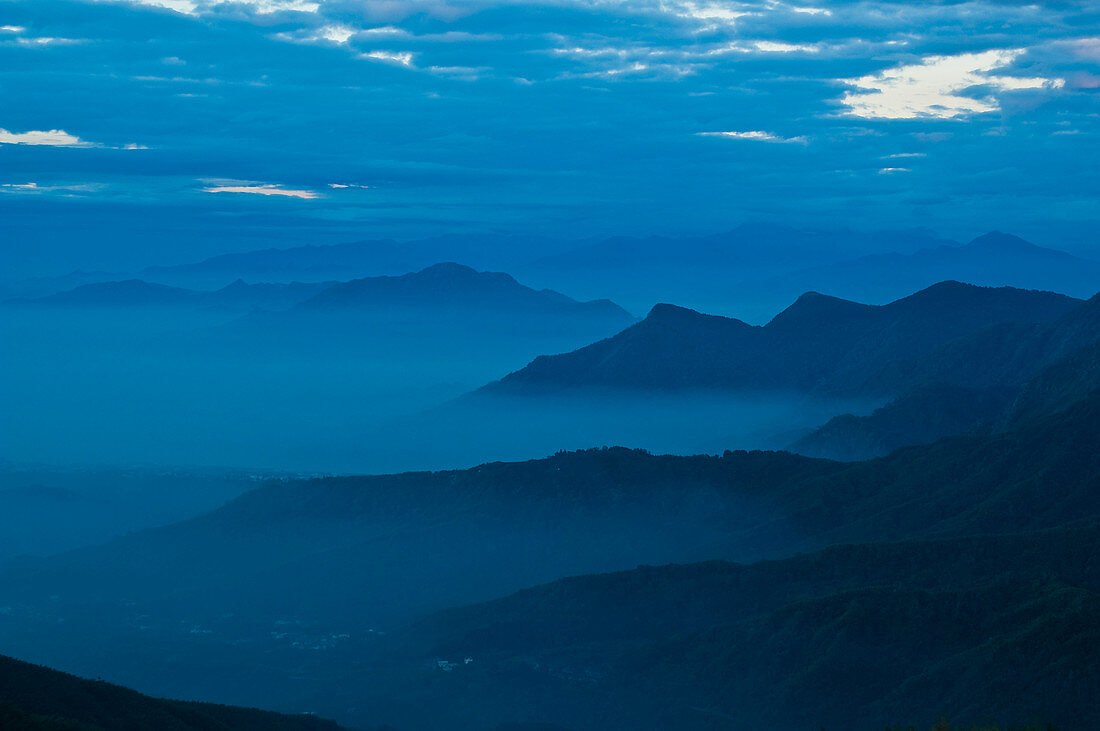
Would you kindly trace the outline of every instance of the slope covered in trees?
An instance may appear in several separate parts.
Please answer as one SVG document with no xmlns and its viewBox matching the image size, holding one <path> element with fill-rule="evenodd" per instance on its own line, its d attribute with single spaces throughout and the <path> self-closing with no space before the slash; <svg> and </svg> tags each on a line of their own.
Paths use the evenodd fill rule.
<svg viewBox="0 0 1100 731">
<path fill-rule="evenodd" d="M 493 719 L 539 719 L 578 729 L 666 728 L 670 729 L 809 728 L 881 729 L 893 718 L 924 726 L 946 716 L 970 723 L 1046 721 L 1063 728 L 1092 728 L 1100 719 L 1092 691 L 1100 677 L 1096 623 L 1100 616 L 1100 590 L 1094 570 L 1097 523 L 1027 534 L 839 547 L 780 561 L 743 565 L 718 562 L 637 569 L 615 574 L 571 578 L 523 591 L 508 598 L 438 614 L 393 637 L 386 656 L 387 678 L 378 677 L 376 711 L 395 722 L 422 729 L 432 716 L 455 728 L 476 728 Z M 444 674 L 424 660 L 461 661 Z"/>
</svg>

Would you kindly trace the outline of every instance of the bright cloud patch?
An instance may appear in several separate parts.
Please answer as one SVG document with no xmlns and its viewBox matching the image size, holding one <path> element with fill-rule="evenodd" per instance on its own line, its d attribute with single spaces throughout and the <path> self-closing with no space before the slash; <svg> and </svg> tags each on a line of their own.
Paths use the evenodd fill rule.
<svg viewBox="0 0 1100 731">
<path fill-rule="evenodd" d="M 731 23 L 744 16 L 750 14 L 749 10 L 732 3 L 699 3 L 690 1 L 678 3 L 661 3 L 661 9 L 670 12 L 682 17 L 705 21 L 717 21 Z"/>
<path fill-rule="evenodd" d="M 5 129 L 0 129 L 0 144 L 87 148 L 88 147 L 98 147 L 99 145 L 84 140 L 61 129 L 47 130 L 34 130 L 21 133 L 11 132 Z"/>
<path fill-rule="evenodd" d="M 259 14 L 267 14 L 286 11 L 291 11 L 315 13 L 320 9 L 320 3 L 312 0 L 235 0 L 234 4 L 242 5 Z M 132 4 L 136 5 L 170 9 L 185 14 L 195 15 L 221 4 L 223 0 L 129 0 Z"/>
<path fill-rule="evenodd" d="M 315 191 L 307 189 L 290 189 L 276 184 L 254 183 L 246 181 L 204 181 L 211 184 L 201 190 L 205 193 L 224 193 L 253 194 L 267 196 L 278 196 L 305 199 L 313 199 L 320 198 L 321 194 Z"/>
<path fill-rule="evenodd" d="M 749 131 L 731 131 L 703 132 L 695 133 L 699 136 L 718 137 L 779 143 L 799 143 L 803 144 L 807 142 L 807 138 L 803 136 L 785 138 L 768 132 L 757 130 L 751 130 Z"/>
<path fill-rule="evenodd" d="M 280 40 L 301 43 L 333 43 L 342 45 L 347 43 L 358 31 L 353 27 L 337 24 L 332 24 L 317 28 L 303 29 L 298 31 L 278 33 L 274 37 Z"/>
<path fill-rule="evenodd" d="M 0 192 L 11 193 L 26 193 L 33 194 L 56 193 L 75 194 L 96 192 L 106 187 L 102 184 L 92 183 L 78 184 L 40 185 L 34 182 L 26 183 L 12 183 L 0 184 Z"/>
<path fill-rule="evenodd" d="M 930 56 L 918 64 L 900 66 L 871 75 L 843 81 L 860 90 L 846 92 L 840 100 L 852 116 L 885 119 L 952 118 L 995 111 L 1000 108 L 995 92 L 1012 90 L 1062 87 L 1064 80 L 1038 77 L 1026 78 L 992 75 L 993 71 L 1005 68 L 1023 53 L 1023 49 L 1002 49 L 954 56 Z M 960 93 L 972 89 L 982 95 L 965 96 Z"/>
<path fill-rule="evenodd" d="M 409 68 L 413 67 L 413 54 L 409 52 L 394 52 L 377 50 L 368 52 L 361 54 L 361 58 L 393 63 Z"/>
</svg>

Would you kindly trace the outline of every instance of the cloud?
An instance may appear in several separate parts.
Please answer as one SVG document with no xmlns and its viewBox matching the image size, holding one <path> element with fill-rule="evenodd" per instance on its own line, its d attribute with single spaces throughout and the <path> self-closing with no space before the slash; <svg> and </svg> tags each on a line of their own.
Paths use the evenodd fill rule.
<svg viewBox="0 0 1100 731">
<path fill-rule="evenodd" d="M 806 144 L 809 140 L 804 136 L 785 138 L 768 132 L 756 130 L 748 131 L 732 131 L 700 132 L 696 133 L 697 136 L 718 137 L 779 143 L 791 143 Z"/>
<path fill-rule="evenodd" d="M 320 10 L 321 3 L 314 0 L 234 0 L 230 3 L 219 0 L 127 0 L 132 5 L 168 9 L 180 13 L 190 15 L 198 15 L 212 11 L 222 4 L 240 6 L 258 14 L 271 14 L 281 12 L 296 12 L 315 13 Z"/>
<path fill-rule="evenodd" d="M 304 199 L 315 199 L 323 197 L 319 192 L 308 189 L 290 189 L 278 184 L 260 183 L 249 181 L 225 180 L 207 180 L 208 186 L 201 189 L 204 193 L 223 193 L 252 194 L 266 196 L 277 196 Z"/>
<path fill-rule="evenodd" d="M 1039 77 L 1026 78 L 992 75 L 993 71 L 1005 68 L 1023 53 L 1025 49 L 1000 49 L 952 56 L 927 56 L 920 63 L 899 66 L 874 74 L 841 81 L 860 90 L 846 92 L 839 101 L 851 116 L 881 119 L 957 118 L 1000 110 L 1000 104 L 995 92 L 1026 89 L 1057 88 L 1064 85 L 1064 80 Z M 967 90 L 973 90 L 981 96 L 963 96 Z"/>
<path fill-rule="evenodd" d="M 45 130 L 33 130 L 21 133 L 16 133 L 0 128 L 0 144 L 64 147 L 79 148 L 102 147 L 100 145 L 86 141 L 61 129 Z"/>
<path fill-rule="evenodd" d="M 909 168 L 899 167 L 884 167 L 877 172 L 880 174 L 892 174 L 906 172 L 910 172 Z"/>
<path fill-rule="evenodd" d="M 413 68 L 413 63 L 414 55 L 410 52 L 397 52 L 381 50 L 375 50 L 360 54 L 360 58 L 373 60 L 396 64 L 408 68 Z"/>
<path fill-rule="evenodd" d="M 135 143 L 129 143 L 119 147 L 113 147 L 99 143 L 84 140 L 61 129 L 45 130 L 35 130 L 19 133 L 0 128 L 0 144 L 59 147 L 68 148 L 89 148 L 127 150 L 148 150 L 147 146 Z"/>
<path fill-rule="evenodd" d="M 106 188 L 104 184 L 97 183 L 40 185 L 34 181 L 26 183 L 10 183 L 0 184 L 0 192 L 9 193 L 39 194 L 52 193 L 64 193 L 69 194 L 97 192 Z"/>
<path fill-rule="evenodd" d="M 19 37 L 14 39 L 0 41 L 0 45 L 13 46 L 17 46 L 27 48 L 44 48 L 50 46 L 82 44 L 84 41 L 77 39 L 53 37 Z"/>
<path fill-rule="evenodd" d="M 783 42 L 766 40 L 759 40 L 755 41 L 735 41 L 706 51 L 699 55 L 710 56 L 717 56 L 735 53 L 749 54 L 756 53 L 778 53 L 782 54 L 797 53 L 819 53 L 826 47 L 822 44 L 795 44 Z"/>
<path fill-rule="evenodd" d="M 325 43 L 341 45 L 347 44 L 350 39 L 361 31 L 350 26 L 339 24 L 331 24 L 313 28 L 301 29 L 297 31 L 277 33 L 273 37 L 279 40 L 298 43 Z"/>
<path fill-rule="evenodd" d="M 717 21 L 724 23 L 733 23 L 752 12 L 746 6 L 730 3 L 701 3 L 688 1 L 676 3 L 661 3 L 660 7 L 663 11 L 668 12 L 683 18 L 712 22 Z"/>
</svg>

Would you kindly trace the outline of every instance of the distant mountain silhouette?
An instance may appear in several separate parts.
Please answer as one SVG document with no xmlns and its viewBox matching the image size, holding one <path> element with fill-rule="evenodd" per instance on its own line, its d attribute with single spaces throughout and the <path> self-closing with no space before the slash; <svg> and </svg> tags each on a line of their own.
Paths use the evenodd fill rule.
<svg viewBox="0 0 1100 731">
<path fill-rule="evenodd" d="M 830 261 L 884 248 L 890 251 L 911 251 L 944 243 L 944 239 L 928 231 L 922 230 L 863 233 L 844 230 L 803 230 L 767 223 L 747 223 L 727 232 L 697 236 L 612 237 L 588 243 L 574 249 L 542 258 L 531 265 L 535 269 L 593 272 L 600 269 L 674 271 L 706 269 L 717 270 L 727 279 L 734 271 L 758 268 L 799 268 L 815 262 Z"/>
<path fill-rule="evenodd" d="M 204 303 L 209 306 L 231 309 L 257 308 L 268 310 L 281 310 L 289 308 L 310 298 L 336 284 L 335 282 L 246 283 L 240 278 L 218 290 L 203 295 Z"/>
<path fill-rule="evenodd" d="M 102 282 L 83 285 L 73 289 L 37 298 L 12 300 L 9 304 L 86 308 L 110 308 L 133 309 L 161 307 L 192 308 L 215 308 L 247 311 L 255 308 L 268 309 L 285 309 L 313 296 L 333 283 L 248 284 L 240 279 L 217 291 L 196 291 L 133 279 L 120 281 Z"/>
<path fill-rule="evenodd" d="M 375 309 L 395 307 L 442 310 L 480 309 L 505 314 L 578 315 L 616 319 L 624 323 L 634 320 L 627 312 L 606 299 L 582 303 L 550 290 L 537 291 L 522 285 L 509 275 L 497 272 L 479 272 L 469 267 L 450 262 L 440 263 L 411 274 L 365 278 L 333 285 L 301 304 L 296 311 Z"/>
<path fill-rule="evenodd" d="M 870 306 L 809 292 L 763 327 L 753 327 L 737 320 L 706 315 L 668 305 L 657 305 L 643 321 L 617 335 L 568 354 L 540 357 L 524 368 L 487 387 L 488 391 L 529 393 L 572 387 L 651 389 L 784 389 L 856 392 L 891 363 L 917 358 L 961 337 L 1000 323 L 1042 323 L 1052 321 L 1073 309 L 1080 301 L 1058 294 L 1003 288 L 985 288 L 946 281 L 884 306 Z"/>
<path fill-rule="evenodd" d="M 311 245 L 279 249 L 275 248 L 219 255 L 194 263 L 171 266 L 150 267 L 142 270 L 141 276 L 157 281 L 185 283 L 189 286 L 218 286 L 238 278 L 273 282 L 343 280 L 383 275 L 397 275 L 424 268 L 440 261 L 460 260 L 479 267 L 513 267 L 531 257 L 533 252 L 553 250 L 566 244 L 529 236 L 521 237 L 502 235 L 447 235 L 411 241 L 397 241 L 389 239 L 367 240 L 331 245 Z"/>
<path fill-rule="evenodd" d="M 1056 291 L 1079 297 L 1091 297 L 1100 287 L 1100 262 L 1071 255 L 1065 252 L 1038 246 L 1010 234 L 992 231 L 960 246 L 948 244 L 923 248 L 913 253 L 885 252 L 785 274 L 781 277 L 746 286 L 764 291 L 774 289 L 789 293 L 793 287 L 799 289 L 828 286 L 830 292 L 863 301 L 882 302 L 894 299 L 900 292 L 913 291 L 947 279 L 954 279 L 981 286 L 1008 286 Z"/>
<path fill-rule="evenodd" d="M 74 289 L 31 300 L 23 300 L 19 302 L 47 305 L 90 307 L 129 307 L 174 306 L 198 304 L 198 293 L 189 290 L 152 283 L 136 279 L 120 281 L 93 283 L 80 286 Z"/>
<path fill-rule="evenodd" d="M 339 731 L 336 724 L 307 714 L 287 715 L 240 707 L 152 698 L 120 686 L 85 679 L 0 655 L 0 727 L 10 731 L 133 731 L 152 729 L 167 731 L 210 731 L 217 728 L 226 731 Z"/>
</svg>

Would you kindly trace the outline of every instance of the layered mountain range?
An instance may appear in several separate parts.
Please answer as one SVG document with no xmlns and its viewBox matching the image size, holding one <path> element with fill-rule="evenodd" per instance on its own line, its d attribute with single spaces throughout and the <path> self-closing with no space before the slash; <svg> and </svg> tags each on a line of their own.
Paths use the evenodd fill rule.
<svg viewBox="0 0 1100 731">
<path fill-rule="evenodd" d="M 952 367 L 960 373 L 959 380 L 980 381 L 985 372 L 971 367 L 983 354 L 985 346 L 1027 331 L 1036 344 L 1018 359 L 1032 364 L 1035 349 L 1050 345 L 1052 358 L 1066 355 L 1066 349 L 1084 344 L 1075 333 L 1079 330 L 1091 332 L 1093 312 L 1100 307 L 1058 294 L 1007 288 L 987 288 L 947 281 L 883 306 L 866 305 L 815 293 L 806 294 L 764 326 L 751 326 L 739 320 L 707 315 L 671 305 L 656 305 L 644 320 L 613 337 L 567 354 L 541 357 L 487 389 L 494 392 L 537 393 L 579 387 L 662 390 L 678 389 L 787 390 L 888 394 L 932 378 L 949 379 Z M 1038 333 L 1050 333 L 1040 346 Z M 1010 364 L 1001 365 L 1008 379 Z"/>
<path fill-rule="evenodd" d="M 1078 728 L 1100 720 L 1088 699 L 1098 674 L 1094 632 L 1098 601 L 1090 567 L 1100 513 L 1100 401 L 1089 351 L 1081 351 L 1045 370 L 1005 431 L 898 450 L 885 459 L 846 464 L 766 451 L 680 458 L 620 449 L 593 450 L 520 463 L 487 465 L 464 471 L 272 483 L 205 517 L 50 559 L 5 566 L 0 601 L 12 607 L 3 640 L 21 653 L 36 652 L 69 669 L 101 664 L 116 678 L 160 694 L 193 695 L 279 707 L 307 704 L 347 723 L 478 729 L 505 722 L 538 720 L 576 729 L 635 728 L 648 717 L 664 728 L 725 728 L 745 721 L 786 730 L 814 723 L 870 730 L 891 721 L 925 724 L 945 715 L 963 720 L 1043 721 Z M 762 562 L 744 566 L 713 562 L 569 580 L 491 603 L 435 615 L 433 611 L 566 575 L 714 558 Z M 89 656 L 76 640 L 92 631 L 108 642 Z M 175 667 L 204 667 L 200 679 L 181 684 Z M 264 657 L 261 682 L 237 677 Z M 159 660 L 149 653 L 159 646 L 173 649 Z M 329 649 L 305 655 L 298 645 Z M 1059 662 L 1075 670 L 1059 676 Z"/>
<path fill-rule="evenodd" d="M 558 331 L 579 339 L 587 327 L 614 335 L 561 355 L 545 356 L 462 400 L 499 399 L 519 418 L 533 420 L 547 403 L 614 392 L 642 403 L 672 394 L 786 393 L 877 402 L 877 411 L 838 416 L 785 451 L 739 451 L 689 456 L 607 446 L 463 469 L 385 475 L 266 479 L 210 513 L 56 555 L 10 559 L 0 563 L 0 641 L 5 653 L 161 696 L 320 714 L 357 727 L 496 729 L 868 729 L 937 722 L 1091 729 L 1100 725 L 1095 689 L 1100 683 L 1100 587 L 1095 570 L 1100 511 L 1100 299 L 945 280 L 885 304 L 865 304 L 811 291 L 761 326 L 671 305 L 657 305 L 640 323 L 607 299 L 583 302 L 456 264 L 436 264 L 415 273 L 318 284 L 232 285 L 206 293 L 139 281 L 92 284 L 19 306 L 31 311 L 228 309 L 235 318 L 218 334 L 254 347 L 241 333 L 264 333 L 300 349 L 320 336 L 360 342 L 395 328 L 453 371 L 447 337 L 484 354 L 484 332 Z M 328 722 L 151 698 L 0 659 L 0 722 L 27 728 L 325 728 Z M 1088 267 L 998 235 L 903 255 L 934 263 L 1010 250 L 1019 261 L 1049 260 L 1054 268 Z M 579 257 L 595 268 L 623 242 L 597 242 Z M 273 254 L 291 270 L 335 251 Z M 651 267 L 666 243 L 650 242 L 636 265 Z M 810 239 L 771 234 L 791 251 Z M 476 443 L 489 420 L 462 425 Z M 696 250 L 704 266 L 717 241 Z M 348 412 L 367 407 L 348 398 Z"/>
</svg>

